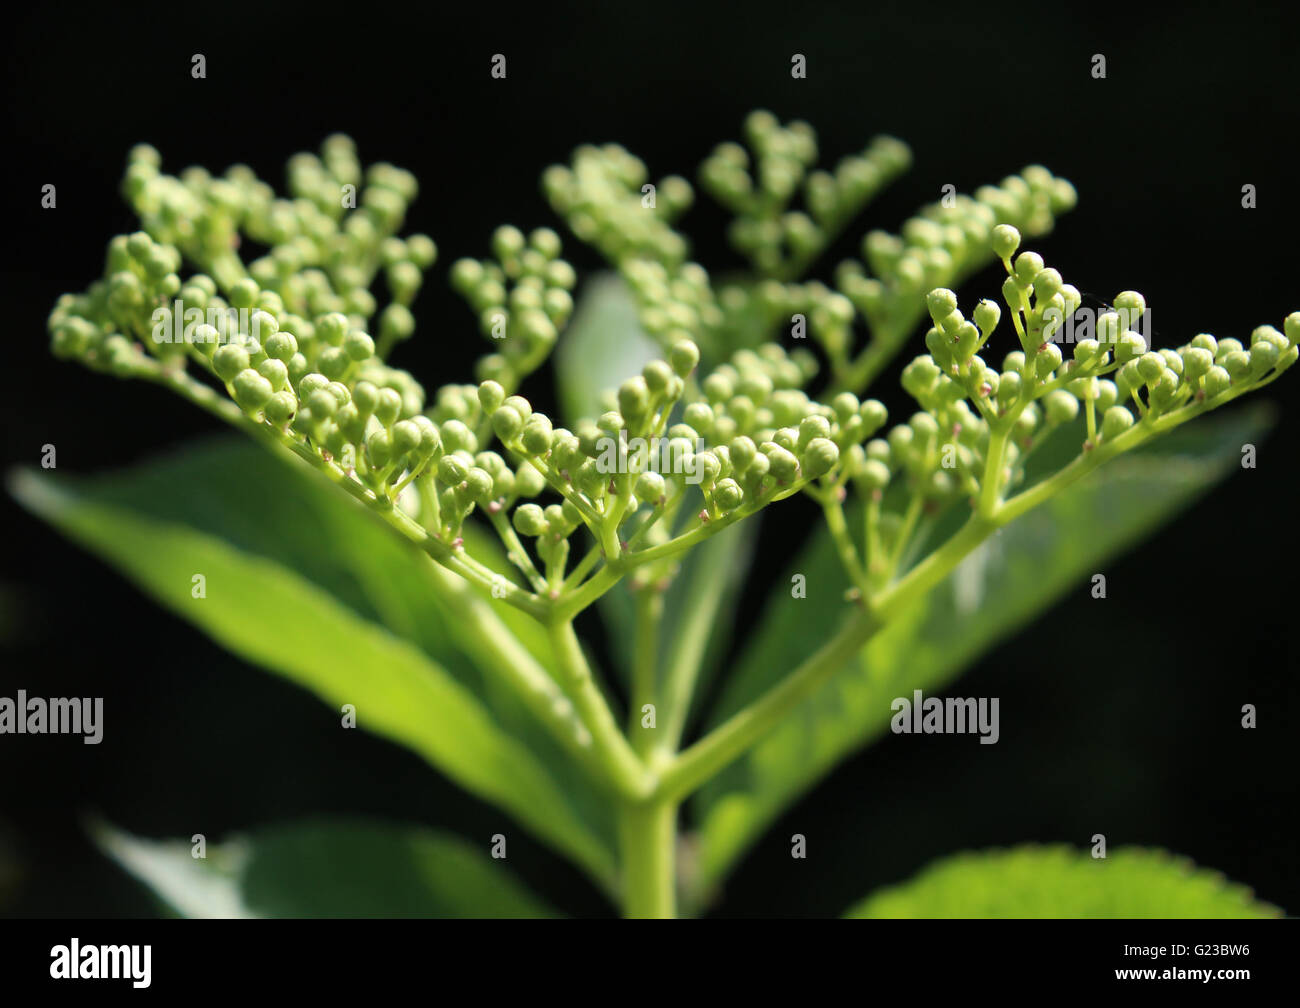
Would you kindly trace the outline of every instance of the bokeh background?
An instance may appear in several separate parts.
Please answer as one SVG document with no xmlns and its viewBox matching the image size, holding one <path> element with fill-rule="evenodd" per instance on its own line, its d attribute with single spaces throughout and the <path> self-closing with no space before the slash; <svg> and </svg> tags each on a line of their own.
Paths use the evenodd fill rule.
<svg viewBox="0 0 1300 1008">
<path fill-rule="evenodd" d="M 167 170 L 245 162 L 278 183 L 287 157 L 338 130 L 353 135 L 365 160 L 388 160 L 414 171 L 423 189 L 407 224 L 436 238 L 441 258 L 415 307 L 421 330 L 400 361 L 429 384 L 464 378 L 483 345 L 469 312 L 444 285 L 446 267 L 460 255 L 482 256 L 496 224 L 559 226 L 537 189 L 539 172 L 583 142 L 619 141 L 646 160 L 653 176 L 687 174 L 757 106 L 812 122 L 830 163 L 884 131 L 913 145 L 915 169 L 885 193 L 818 267 L 824 277 L 872 225 L 892 229 L 949 183 L 966 192 L 1037 160 L 1076 183 L 1081 203 L 1039 247 L 1073 284 L 1107 299 L 1126 287 L 1145 293 L 1160 343 L 1174 346 L 1200 331 L 1240 337 L 1299 308 L 1295 26 L 1278 10 L 1192 4 L 1173 14 L 1018 5 L 860 7 L 760 2 L 732 5 L 549 5 L 535 13 L 359 6 L 338 14 L 171 7 L 158 16 L 111 6 L 71 14 L 48 6 L 10 12 L 3 57 L 6 218 L 2 400 L 5 467 L 37 464 L 41 444 L 56 444 L 60 470 L 86 474 L 139 461 L 215 429 L 213 422 L 154 388 L 121 385 L 49 358 L 43 320 L 57 295 L 99 275 L 108 238 L 135 226 L 117 191 L 126 151 L 141 140 L 159 147 Z M 1160 845 L 1219 869 L 1292 913 L 1300 909 L 1300 864 L 1295 856 L 1298 687 L 1294 573 L 1300 561 L 1294 502 L 1300 394 L 1292 375 L 1268 389 L 1280 418 L 1253 471 L 1241 471 L 1134 552 L 1107 565 L 1110 598 L 1094 602 L 1084 585 L 978 664 L 955 689 L 962 695 L 1002 697 L 1003 735 L 996 747 L 955 736 L 888 738 L 845 763 L 781 819 L 733 876 L 714 912 L 727 915 L 824 916 L 954 850 L 1031 841 Z M 302 815 L 358 813 L 443 827 L 482 843 L 509 822 L 392 745 L 361 733 L 341 733 L 312 696 L 231 658 L 4 497 L 0 588 L 0 695 L 105 696 L 107 737 L 96 747 L 68 737 L 0 737 L 0 916 L 152 915 L 153 899 L 94 850 L 81 825 L 89 813 L 148 837 L 210 837 Z M 570 914 L 612 912 L 576 872 L 514 828 L 509 863 L 539 893 Z M 796 507 L 767 521 L 763 555 L 733 631 L 742 636 L 814 517 Z M 682 225 L 711 270 L 735 265 L 722 212 L 701 195 Z M 566 234 L 566 253 L 583 274 L 601 263 Z M 900 407 L 895 368 L 872 392 Z M 809 860 L 790 861 L 788 837 L 809 836 Z M 58 185 L 58 210 L 39 209 L 42 184 Z M 508 79 L 489 79 L 492 54 L 508 56 Z M 1239 710 L 1256 703 L 1260 727 L 1242 731 Z M 207 56 L 208 79 L 190 79 L 191 54 Z M 808 79 L 789 77 L 794 52 L 808 57 Z M 1245 183 L 1257 186 L 1258 208 L 1240 207 Z M 1089 75 L 1095 53 L 1107 57 L 1107 79 Z M 1086 647 L 1073 642 L 1086 621 L 1096 633 Z M 992 272 L 965 289 L 994 292 Z"/>
</svg>

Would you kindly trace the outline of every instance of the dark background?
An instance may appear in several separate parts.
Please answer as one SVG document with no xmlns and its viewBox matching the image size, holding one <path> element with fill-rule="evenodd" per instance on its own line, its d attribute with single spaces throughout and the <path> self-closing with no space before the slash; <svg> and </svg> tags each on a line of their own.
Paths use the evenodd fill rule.
<svg viewBox="0 0 1300 1008">
<path fill-rule="evenodd" d="M 4 466 L 37 463 L 41 444 L 57 445 L 61 470 L 85 473 L 128 464 L 213 429 L 211 420 L 152 387 L 127 387 L 49 358 L 43 322 L 56 296 L 99 275 L 107 239 L 136 225 L 117 193 L 125 154 L 139 140 L 157 145 L 167 170 L 245 162 L 279 184 L 285 159 L 337 130 L 352 134 L 365 161 L 388 160 L 414 171 L 423 188 L 407 224 L 436 238 L 440 259 L 415 308 L 422 330 L 400 359 L 429 385 L 464 377 L 482 347 L 468 310 L 445 288 L 445 268 L 460 255 L 482 256 L 496 224 L 560 226 L 537 191 L 538 173 L 582 142 L 618 141 L 646 160 L 653 176 L 686 174 L 756 106 L 813 123 L 828 163 L 885 131 L 911 143 L 916 162 L 818 266 L 823 277 L 871 225 L 893 229 L 949 182 L 966 192 L 1037 160 L 1075 182 L 1081 203 L 1039 247 L 1073 284 L 1108 297 L 1127 287 L 1144 292 L 1163 346 L 1205 331 L 1238 337 L 1299 307 L 1295 26 L 1245 4 L 1118 16 L 1035 4 L 819 11 L 813 4 L 759 4 L 546 8 L 545 14 L 489 9 L 482 23 L 372 4 L 313 14 L 171 5 L 157 16 L 108 6 L 74 15 L 48 7 L 17 14 L 4 43 L 7 228 L 4 242 Z M 1281 416 L 1253 471 L 1240 472 L 1134 553 L 1108 565 L 1109 600 L 1091 601 L 1086 584 L 969 672 L 962 694 L 1003 697 L 1006 727 L 997 747 L 948 736 L 882 742 L 850 760 L 787 814 L 739 867 L 716 909 L 720 915 L 826 915 L 952 851 L 1032 840 L 1160 845 L 1222 870 L 1293 913 L 1300 907 L 1300 872 L 1295 855 L 1297 653 L 1292 575 L 1300 549 L 1292 513 L 1300 396 L 1292 374 L 1268 390 Z M 146 837 L 226 833 L 301 815 L 356 812 L 446 827 L 480 842 L 507 824 L 501 814 L 454 789 L 412 756 L 372 736 L 341 736 L 309 695 L 229 657 L 5 499 L 0 694 L 103 695 L 112 719 L 100 746 L 65 737 L 0 737 L 0 913 L 25 917 L 152 914 L 152 899 L 87 843 L 79 821 L 89 811 Z M 514 829 L 510 863 L 540 893 L 571 914 L 610 912 L 576 872 Z M 736 264 L 722 239 L 725 217 L 703 195 L 682 224 L 710 269 Z M 807 524 L 797 510 L 770 519 L 755 590 L 783 568 Z M 600 263 L 560 229 L 580 274 Z M 1066 646 L 1062 632 L 1088 621 L 1095 644 Z M 809 836 L 809 860 L 789 859 L 790 833 Z M 39 209 L 40 186 L 58 185 L 58 210 Z M 1244 702 L 1261 711 L 1255 732 L 1238 727 Z M 807 55 L 808 79 L 789 78 L 791 53 Z M 208 79 L 190 79 L 191 54 L 207 56 Z M 508 79 L 490 80 L 489 59 L 506 54 Z M 1090 77 L 1091 54 L 1107 56 L 1107 80 Z M 1258 187 L 1258 209 L 1240 207 L 1244 183 Z M 757 616 L 746 603 L 738 632 Z"/>
</svg>

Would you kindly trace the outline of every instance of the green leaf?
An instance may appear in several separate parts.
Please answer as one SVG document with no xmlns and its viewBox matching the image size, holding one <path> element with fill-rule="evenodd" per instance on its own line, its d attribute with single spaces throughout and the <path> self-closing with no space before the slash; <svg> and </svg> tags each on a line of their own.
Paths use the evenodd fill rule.
<svg viewBox="0 0 1300 1008">
<path fill-rule="evenodd" d="M 601 273 L 586 282 L 572 320 L 554 353 L 558 394 L 566 423 L 573 425 L 579 419 L 596 417 L 610 407 L 602 405 L 602 394 L 617 388 L 624 380 L 640 373 L 645 363 L 660 356 L 660 349 L 642 331 L 631 291 L 617 274 Z"/>
<path fill-rule="evenodd" d="M 24 470 L 11 478 L 11 491 L 21 503 L 115 567 L 168 610 L 196 625 L 225 648 L 314 692 L 337 713 L 342 704 L 355 704 L 358 725 L 415 751 L 465 789 L 505 808 L 538 836 L 557 846 L 607 885 L 613 872 L 612 830 L 598 797 L 579 781 L 556 776 L 555 768 L 570 766 L 560 755 L 544 763 L 527 743 L 475 695 L 480 691 L 429 655 L 448 645 L 429 637 L 437 611 L 414 600 L 436 596 L 436 583 L 417 565 L 421 560 L 345 498 L 324 500 L 274 467 L 256 448 L 219 446 L 211 454 L 201 449 L 129 473 L 95 480 L 72 480 Z M 372 617 L 375 608 L 407 617 L 423 649 L 394 635 Z M 192 577 L 200 573 L 206 580 L 206 598 L 192 596 Z M 363 561 L 358 551 L 369 545 L 377 552 Z"/>
<path fill-rule="evenodd" d="M 100 847 L 125 869 L 146 884 L 175 912 L 187 918 L 309 918 L 384 917 L 529 918 L 558 916 L 514 878 L 509 870 L 460 838 L 420 827 L 347 820 L 327 820 L 278 825 L 208 846 L 204 859 L 193 858 L 191 844 L 182 840 L 152 842 L 100 824 L 93 832 Z"/>
<path fill-rule="evenodd" d="M 846 918 L 995 918 L 993 919 L 1097 918 L 1213 919 L 1279 917 L 1280 909 L 1254 900 L 1251 890 L 1158 849 L 1122 848 L 1102 860 L 1065 846 L 1026 846 L 1004 851 L 959 853 L 930 865 L 911 881 L 878 891 L 846 912 Z"/>
<path fill-rule="evenodd" d="M 1258 440 L 1270 425 L 1266 407 L 1204 419 L 1131 454 L 1115 459 L 1047 504 L 1019 518 L 969 556 L 945 582 L 902 613 L 867 644 L 858 663 L 849 664 L 767 738 L 703 789 L 694 803 L 700 828 L 699 900 L 703 900 L 768 823 L 847 754 L 880 735 L 888 725 L 891 698 L 943 687 L 991 647 L 1045 610 L 1109 557 L 1136 543 L 1228 473 L 1238 463 L 1242 443 Z M 821 528 L 789 572 L 806 574 L 807 600 L 794 600 L 784 590 L 775 593 L 712 718 L 715 724 L 760 694 L 805 658 L 811 644 L 833 635 L 843 617 L 846 582 L 827 533 Z"/>
</svg>

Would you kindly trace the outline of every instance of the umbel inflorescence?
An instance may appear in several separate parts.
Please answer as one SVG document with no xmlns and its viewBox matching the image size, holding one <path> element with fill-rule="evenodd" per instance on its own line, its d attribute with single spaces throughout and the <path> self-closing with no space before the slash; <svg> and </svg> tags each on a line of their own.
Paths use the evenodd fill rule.
<svg viewBox="0 0 1300 1008">
<path fill-rule="evenodd" d="M 831 676 L 902 606 L 934 586 L 991 533 L 1113 457 L 1271 381 L 1297 361 L 1300 312 L 1241 340 L 1200 334 L 1173 350 L 1147 346 L 1142 295 L 1123 291 L 1080 337 L 1071 329 L 1082 295 L 1023 241 L 1047 233 L 1076 200 L 1072 186 L 1040 166 L 925 208 L 897 233 L 868 232 L 861 258 L 839 264 L 829 284 L 803 276 L 879 190 L 908 166 L 910 154 L 900 141 L 882 137 L 829 170 L 818 169 L 813 130 L 757 112 L 745 122 L 746 144 L 722 143 L 702 166 L 702 185 L 735 215 L 729 237 L 751 270 L 723 281 L 710 277 L 675 224 L 694 199 L 691 184 L 674 175 L 651 184 L 644 164 L 618 146 L 584 147 L 542 175 L 543 192 L 571 231 L 609 260 L 661 354 L 608 393 L 597 416 L 550 418 L 518 393 L 523 380 L 545 363 L 573 314 L 576 278 L 554 230 L 497 229 L 488 259 L 459 259 L 449 271 L 489 347 L 470 382 L 429 389 L 391 360 L 417 329 L 410 307 L 438 252 L 427 235 L 398 236 L 418 185 L 410 173 L 382 163 L 363 171 L 350 140 L 339 135 L 288 162 L 288 195 L 280 196 L 247 167 L 166 175 L 152 147 L 132 150 L 123 187 L 142 229 L 111 240 L 103 279 L 58 301 L 49 321 L 54 353 L 116 376 L 159 382 L 327 477 L 460 579 L 459 587 L 518 607 L 548 628 L 555 667 L 534 673 L 511 655 L 498 664 L 542 723 L 637 822 L 654 808 L 652 836 L 628 827 L 623 880 L 627 913 L 672 913 L 671 844 L 658 832 L 684 798 L 751 746 Z M 573 618 L 622 581 L 649 599 L 669 588 L 684 553 L 728 527 L 800 492 L 818 502 L 851 585 L 843 629 L 759 699 L 679 752 L 698 662 L 632 673 L 630 730 L 620 730 L 573 634 Z M 925 324 L 923 350 L 901 373 L 917 410 L 894 425 L 866 388 Z M 1007 273 L 999 296 L 962 309 L 952 288 L 997 260 Z M 1072 438 L 1078 453 L 1062 469 L 1029 479 L 1027 461 L 1048 436 Z M 470 521 L 493 528 L 512 568 L 498 569 L 466 547 Z M 938 513 L 957 510 L 966 521 L 929 555 L 916 556 Z M 660 726 L 634 719 L 644 704 L 661 706 Z M 246 262 L 247 245 L 266 251 Z"/>
<path fill-rule="evenodd" d="M 565 428 L 515 393 L 520 381 L 544 362 L 572 312 L 575 278 L 553 230 L 497 229 L 488 260 L 460 259 L 449 273 L 495 350 L 478 361 L 478 385 L 447 384 L 432 393 L 387 359 L 417 329 L 409 307 L 437 254 L 425 235 L 397 236 L 418 185 L 409 172 L 381 163 L 363 173 L 350 140 L 339 136 L 289 162 L 286 198 L 240 165 L 217 177 L 198 167 L 169 177 L 150 146 L 133 149 L 123 187 L 144 228 L 110 242 L 104 277 L 83 294 L 62 297 L 49 319 L 55 353 L 114 374 L 163 382 L 234 419 L 209 387 L 223 389 L 244 417 L 378 508 L 390 509 L 408 487 L 417 492 L 404 507 L 438 545 L 435 556 L 501 593 L 500 579 L 461 550 L 461 525 L 477 511 L 496 526 L 519 573 L 506 594 L 535 613 L 578 610 L 623 573 L 656 564 L 656 582 L 672 571 L 664 562 L 718 529 L 800 491 L 819 499 L 838 529 L 846 490 L 866 502 L 862 536 L 837 535 L 848 571 L 867 602 L 892 582 L 919 514 L 951 503 L 993 520 L 1022 474 L 1025 459 L 1050 431 L 1084 414 L 1079 470 L 1272 380 L 1296 360 L 1300 314 L 1253 331 L 1249 344 L 1202 334 L 1177 349 L 1154 350 L 1136 330 L 1146 307 L 1140 294 L 1124 291 L 1097 321 L 1095 336 L 1063 347 L 1055 337 L 1081 304 L 1080 293 L 1034 251 L 1019 251 L 1023 233 L 1041 234 L 1075 201 L 1071 186 L 1037 165 L 975 194 L 928 207 L 895 235 L 873 230 L 862 243 L 866 264 L 850 261 L 836 269 L 837 289 L 793 280 L 910 158 L 901 142 L 883 137 L 830 172 L 812 170 L 817 151 L 811 128 L 757 113 L 746 124 L 755 159 L 739 143 L 722 144 L 703 165 L 703 184 L 737 215 L 730 237 L 755 268 L 749 281 L 715 285 L 671 223 L 693 199 L 684 178 L 663 179 L 647 201 L 645 167 L 620 147 L 584 148 L 543 175 L 544 190 L 573 231 L 610 258 L 636 297 L 642 324 L 667 350 L 609 396 L 609 411 Z M 857 396 L 927 312 L 933 324 L 902 380 L 920 410 L 887 431 L 882 403 Z M 996 254 L 1007 270 L 1001 301 L 980 301 L 966 318 L 949 288 Z M 773 338 L 793 320 L 805 322 L 829 361 L 833 380 L 823 402 L 807 394 L 818 363 L 805 349 L 788 352 Z M 1015 349 L 990 363 L 997 326 L 1013 332 Z M 902 513 L 881 513 L 889 484 L 905 484 Z M 571 556 L 570 541 L 583 525 L 596 545 L 582 559 Z M 242 237 L 264 245 L 267 253 L 247 263 L 238 256 Z M 370 287 L 382 271 L 390 301 L 381 311 Z M 872 338 L 855 356 L 853 333 L 860 321 Z M 700 369 L 701 345 L 714 365 Z M 790 209 L 800 192 L 807 210 Z"/>
</svg>

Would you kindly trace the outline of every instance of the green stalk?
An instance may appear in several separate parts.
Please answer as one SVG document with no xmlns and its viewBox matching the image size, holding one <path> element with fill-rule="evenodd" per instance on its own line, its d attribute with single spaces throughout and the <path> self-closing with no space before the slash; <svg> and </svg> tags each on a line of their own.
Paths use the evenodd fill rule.
<svg viewBox="0 0 1300 1008">
<path fill-rule="evenodd" d="M 862 645 L 880 629 L 894 613 L 938 584 L 954 567 L 998 526 L 974 514 L 957 533 L 869 606 L 855 613 L 831 640 L 757 700 L 749 704 L 673 760 L 660 778 L 657 793 L 663 799 L 682 800 L 740 756 L 782 721 L 800 703 L 818 689 L 858 653 Z"/>
<path fill-rule="evenodd" d="M 570 620 L 548 621 L 547 628 L 554 655 L 566 690 L 576 707 L 583 722 L 591 733 L 594 747 L 608 768 L 619 792 L 626 798 L 636 800 L 644 798 L 651 791 L 651 783 L 645 766 L 619 731 L 612 714 L 595 681 Z"/>
<path fill-rule="evenodd" d="M 675 860 L 677 802 L 657 800 L 644 802 L 626 802 L 619 812 L 619 835 L 622 877 L 622 913 L 627 918 L 669 919 L 676 917 L 676 893 Z"/>
<path fill-rule="evenodd" d="M 634 751 L 643 756 L 649 752 L 659 732 L 658 719 L 662 705 L 658 696 L 658 680 L 659 634 L 664 608 L 663 593 L 650 584 L 634 593 L 635 617 L 632 680 L 628 718 L 628 733 L 631 738 Z M 647 703 L 656 707 L 656 730 L 642 728 L 642 709 Z"/>
</svg>

